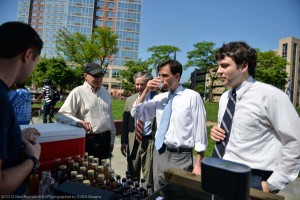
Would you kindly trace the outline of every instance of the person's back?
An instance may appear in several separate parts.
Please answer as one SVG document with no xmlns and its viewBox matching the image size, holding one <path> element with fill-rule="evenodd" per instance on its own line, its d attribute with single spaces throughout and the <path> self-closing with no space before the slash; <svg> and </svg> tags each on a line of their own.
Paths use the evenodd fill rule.
<svg viewBox="0 0 300 200">
<path fill-rule="evenodd" d="M 45 79 L 44 81 L 43 94 L 42 92 L 43 102 L 43 123 L 47 123 L 47 118 L 49 114 L 49 123 L 52 123 L 52 115 L 50 113 L 52 105 L 52 101 L 54 92 L 51 86 L 52 86 L 52 81 L 49 79 Z"/>
<path fill-rule="evenodd" d="M 15 84 L 17 89 L 15 90 L 11 90 L 8 94 L 10 102 L 11 102 L 14 109 L 15 115 L 20 125 L 30 124 L 31 112 L 31 96 L 29 91 L 25 88 L 25 84 L 24 83 L 22 84 Z"/>
<path fill-rule="evenodd" d="M 37 169 L 39 165 L 38 160 L 40 156 L 41 147 L 34 136 L 38 131 L 33 128 L 28 128 L 21 131 L 20 127 L 15 116 L 13 108 L 8 98 L 9 87 L 14 83 L 23 83 L 30 75 L 39 59 L 43 43 L 36 31 L 29 25 L 21 22 L 20 22 L 6 22 L 0 26 L 0 111 L 0 178 L 0 196 L 10 199 L 22 198 L 25 191 L 25 181 L 28 176 Z"/>
</svg>

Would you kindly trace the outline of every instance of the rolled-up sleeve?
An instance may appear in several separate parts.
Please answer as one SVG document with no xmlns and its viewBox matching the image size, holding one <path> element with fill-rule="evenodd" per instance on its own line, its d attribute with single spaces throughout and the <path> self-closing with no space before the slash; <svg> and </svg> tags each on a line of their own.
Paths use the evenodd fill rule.
<svg viewBox="0 0 300 200">
<path fill-rule="evenodd" d="M 133 107 L 131 111 L 131 116 L 136 119 L 138 119 L 144 121 L 148 121 L 154 118 L 156 114 L 155 104 L 152 100 L 148 102 L 143 102 L 139 104 L 136 104 L 136 101 L 133 105 Z"/>
<path fill-rule="evenodd" d="M 206 149 L 208 142 L 207 136 L 206 121 L 206 114 L 203 102 L 200 95 L 196 95 L 192 101 L 194 101 L 192 104 L 192 110 L 196 111 L 194 112 L 193 113 L 193 118 L 194 132 L 193 132 L 195 140 L 195 150 L 198 152 L 202 152 Z"/>
</svg>

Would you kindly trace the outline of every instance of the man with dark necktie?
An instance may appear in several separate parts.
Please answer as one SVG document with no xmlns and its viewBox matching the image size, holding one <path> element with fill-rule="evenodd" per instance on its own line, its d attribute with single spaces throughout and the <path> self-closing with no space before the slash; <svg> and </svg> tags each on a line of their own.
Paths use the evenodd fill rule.
<svg viewBox="0 0 300 200">
<path fill-rule="evenodd" d="M 165 182 L 164 175 L 164 171 L 169 167 L 174 167 L 188 171 L 190 170 L 196 174 L 201 174 L 200 164 L 207 145 L 206 122 L 206 115 L 203 103 L 200 94 L 192 90 L 185 88 L 179 83 L 182 73 L 182 66 L 177 60 L 169 60 L 162 63 L 157 67 L 157 69 L 159 76 L 148 82 L 146 88 L 133 106 L 131 113 L 133 117 L 144 121 L 152 119 L 156 116 L 157 130 L 155 138 L 155 147 L 153 151 L 153 168 L 154 190 L 158 190 Z M 151 100 L 147 102 L 145 98 L 148 92 L 157 89 L 162 78 L 163 84 L 162 89 L 168 91 L 157 95 Z M 194 164 L 193 162 L 192 149 L 194 148 L 197 152 L 197 158 Z"/>
<path fill-rule="evenodd" d="M 300 119 L 294 107 L 286 94 L 280 90 L 270 85 L 259 82 L 253 78 L 257 64 L 257 60 L 256 51 L 244 42 L 231 42 L 222 46 L 216 53 L 216 59 L 218 62 L 218 73 L 224 86 L 232 88 L 222 95 L 219 103 L 218 126 L 214 126 L 211 130 L 211 139 L 217 142 L 212 156 L 248 165 L 252 168 L 251 187 L 268 192 L 276 193 L 297 178 L 300 167 L 300 136 L 299 132 L 300 128 Z"/>
<path fill-rule="evenodd" d="M 149 184 L 153 186 L 153 175 L 152 160 L 154 135 L 156 130 L 155 119 L 147 121 L 137 120 L 131 116 L 130 112 L 134 103 L 138 97 L 142 94 L 146 87 L 148 81 L 153 79 L 152 75 L 146 72 L 139 72 L 134 75 L 135 88 L 137 93 L 127 98 L 123 115 L 122 131 L 121 140 L 121 153 L 125 156 L 127 156 L 128 169 L 131 175 L 132 180 L 135 177 L 140 178 L 141 171 L 147 185 Z M 150 101 L 157 93 L 156 90 L 148 93 L 146 97 L 146 101 Z"/>
</svg>

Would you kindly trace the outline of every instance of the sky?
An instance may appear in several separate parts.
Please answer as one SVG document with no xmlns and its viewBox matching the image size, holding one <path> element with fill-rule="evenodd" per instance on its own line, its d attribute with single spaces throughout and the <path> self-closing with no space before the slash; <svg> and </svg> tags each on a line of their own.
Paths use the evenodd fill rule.
<svg viewBox="0 0 300 200">
<path fill-rule="evenodd" d="M 177 60 L 184 65 L 187 61 L 187 52 L 193 50 L 193 45 L 199 42 L 207 41 L 215 43 L 215 48 L 219 47 L 224 43 L 232 41 L 244 41 L 254 48 L 258 48 L 262 51 L 274 50 L 278 50 L 279 39 L 289 37 L 295 37 L 300 39 L 300 0 L 200 0 L 143 0 L 142 8 L 139 53 L 139 58 L 144 60 L 151 56 L 147 49 L 152 46 L 163 45 L 170 45 L 178 47 L 181 51 L 177 53 Z M 16 20 L 17 16 L 17 0 L 0 0 L 0 25 L 4 22 Z M 181 82 L 189 81 L 190 73 L 194 70 L 194 67 L 183 72 Z"/>
</svg>

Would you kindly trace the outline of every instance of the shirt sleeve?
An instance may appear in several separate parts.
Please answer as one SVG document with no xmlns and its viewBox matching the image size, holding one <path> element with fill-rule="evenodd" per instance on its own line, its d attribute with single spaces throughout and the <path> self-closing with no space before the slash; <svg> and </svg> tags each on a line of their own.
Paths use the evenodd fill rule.
<svg viewBox="0 0 300 200">
<path fill-rule="evenodd" d="M 196 112 L 192 112 L 193 116 L 194 132 L 193 132 L 195 140 L 195 150 L 198 152 L 202 152 L 206 149 L 208 142 L 207 136 L 206 121 L 206 114 L 203 102 L 200 95 L 198 93 L 192 100 L 191 104 L 192 106 L 192 110 Z"/>
<path fill-rule="evenodd" d="M 116 129 L 113 117 L 112 110 L 112 104 L 110 110 L 110 114 L 111 128 L 111 145 L 114 145 L 116 133 Z"/>
<path fill-rule="evenodd" d="M 283 93 L 277 93 L 277 94 L 267 97 L 268 98 L 265 104 L 264 104 L 266 115 L 271 123 L 278 137 L 282 144 L 282 153 L 278 160 L 277 166 L 276 166 L 274 171 L 267 181 L 272 185 L 278 189 L 282 189 L 289 183 L 293 181 L 297 178 L 299 172 L 300 166 L 300 136 L 299 132 L 300 128 L 300 119 L 294 107 L 288 97 L 288 96 Z"/>
<path fill-rule="evenodd" d="M 75 126 L 78 121 L 80 121 L 81 120 L 76 117 L 76 114 L 79 108 L 80 102 L 81 101 L 77 93 L 73 90 L 74 91 L 71 91 L 64 103 L 60 109 L 57 114 L 57 121 L 63 123 Z"/>
<path fill-rule="evenodd" d="M 148 121 L 154 118 L 155 118 L 156 112 L 154 97 L 151 101 L 145 102 L 143 102 L 137 105 L 136 102 L 136 100 L 134 104 L 133 103 L 133 107 L 131 111 L 131 116 L 136 119 L 138 119 L 144 121 Z"/>
</svg>

